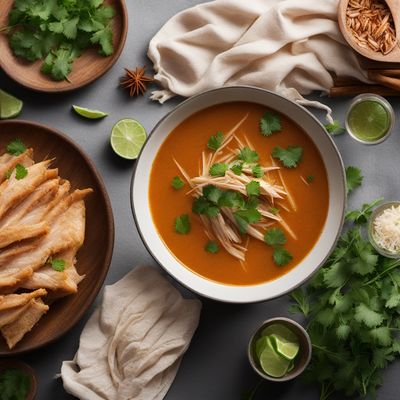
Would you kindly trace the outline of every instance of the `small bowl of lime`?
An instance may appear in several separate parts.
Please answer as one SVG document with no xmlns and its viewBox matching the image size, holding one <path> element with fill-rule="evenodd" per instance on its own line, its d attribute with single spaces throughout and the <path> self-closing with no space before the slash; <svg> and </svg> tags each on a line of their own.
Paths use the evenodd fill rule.
<svg viewBox="0 0 400 400">
<path fill-rule="evenodd" d="M 354 98 L 349 107 L 347 113 L 345 123 L 347 131 L 353 139 L 363 144 L 372 145 L 380 143 L 387 139 L 393 130 L 395 123 L 395 113 L 390 103 L 384 98 L 378 95 L 365 93 Z"/>
<path fill-rule="evenodd" d="M 258 375 L 267 380 L 278 382 L 284 382 L 294 379 L 302 373 L 310 362 L 312 351 L 312 347 L 310 337 L 304 328 L 296 322 L 290 319 L 282 317 L 267 320 L 256 330 L 249 341 L 248 350 L 248 357 L 252 367 Z"/>
</svg>

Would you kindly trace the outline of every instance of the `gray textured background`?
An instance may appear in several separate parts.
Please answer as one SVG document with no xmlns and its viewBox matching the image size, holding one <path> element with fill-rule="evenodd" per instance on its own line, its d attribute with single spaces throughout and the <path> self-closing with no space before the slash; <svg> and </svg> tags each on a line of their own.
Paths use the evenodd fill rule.
<svg viewBox="0 0 400 400">
<path fill-rule="evenodd" d="M 131 215 L 129 196 L 129 189 L 133 163 L 123 161 L 113 154 L 109 146 L 109 134 L 114 123 L 122 118 L 130 117 L 139 119 L 149 132 L 159 119 L 178 103 L 180 99 L 175 99 L 162 106 L 149 100 L 147 94 L 144 98 L 131 99 L 117 85 L 125 67 L 133 68 L 138 65 L 150 64 L 145 55 L 149 41 L 166 20 L 179 11 L 201 2 L 197 0 L 128 0 L 129 28 L 126 46 L 117 64 L 103 77 L 88 87 L 69 94 L 59 95 L 36 94 L 20 87 L 0 71 L 0 87 L 24 100 L 25 107 L 19 118 L 40 122 L 59 129 L 75 140 L 94 161 L 104 180 L 110 196 L 115 217 L 116 235 L 114 255 L 106 283 L 112 283 L 119 279 L 134 266 L 141 263 L 154 263 L 141 242 Z M 263 320 L 275 316 L 287 315 L 288 298 L 284 297 L 270 302 L 244 306 L 230 305 L 204 300 L 200 325 L 184 358 L 177 376 L 167 396 L 167 400 L 239 400 L 243 391 L 251 388 L 259 381 L 248 364 L 246 356 L 247 341 L 253 331 Z M 397 127 L 391 138 L 379 146 L 363 146 L 344 135 L 335 139 L 346 165 L 355 165 L 361 167 L 365 176 L 363 186 L 352 195 L 350 204 L 355 206 L 381 196 L 387 199 L 398 199 L 400 195 L 398 180 L 400 169 L 400 141 Z M 72 358 L 77 350 L 80 334 L 85 322 L 93 309 L 69 333 L 52 345 L 22 357 L 27 362 L 35 368 L 39 382 L 38 400 L 73 399 L 63 391 L 61 380 L 52 378 L 60 371 L 61 362 Z M 264 384 L 257 398 L 284 400 L 319 399 L 317 389 L 297 381 L 286 384 Z M 400 366 L 397 362 L 385 372 L 384 387 L 379 390 L 378 400 L 399 400 L 399 387 L 398 378 Z M 73 114 L 70 110 L 72 104 L 101 109 L 111 114 L 100 122 L 87 121 Z M 333 108 L 336 117 L 343 120 L 349 98 L 335 99 L 321 99 Z M 399 119 L 399 99 L 391 99 Z M 317 112 L 318 117 L 323 118 L 322 114 Z"/>
</svg>

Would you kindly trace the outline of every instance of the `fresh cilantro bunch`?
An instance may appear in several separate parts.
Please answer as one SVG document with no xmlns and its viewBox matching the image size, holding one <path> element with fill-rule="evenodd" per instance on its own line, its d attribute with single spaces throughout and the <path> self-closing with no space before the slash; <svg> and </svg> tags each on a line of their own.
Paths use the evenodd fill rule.
<svg viewBox="0 0 400 400">
<path fill-rule="evenodd" d="M 0 374 L 0 398 L 3 400 L 25 400 L 29 392 L 31 384 L 30 378 L 26 373 L 21 370 L 17 369 L 7 369 Z"/>
<path fill-rule="evenodd" d="M 99 53 L 104 56 L 110 56 L 113 52 L 113 46 L 112 42 L 113 36 L 110 23 L 115 14 L 114 7 L 103 5 L 103 0 L 15 0 L 12 9 L 9 14 L 9 43 L 15 55 L 31 62 L 41 59 L 44 61 L 40 70 L 58 81 L 66 79 L 72 68 L 73 61 L 80 56 L 83 50 L 95 44 L 99 49 Z"/>
<path fill-rule="evenodd" d="M 400 354 L 400 341 L 397 333 L 400 331 L 400 260 L 390 259 L 379 255 L 362 235 L 362 225 L 366 223 L 367 217 L 376 203 L 364 204 L 360 211 L 352 211 L 347 214 L 347 220 L 354 224 L 341 238 L 326 264 L 320 269 L 310 285 L 291 294 L 294 303 L 290 309 L 295 312 L 301 312 L 308 320 L 308 329 L 313 347 L 313 355 L 312 360 L 306 372 L 306 376 L 310 381 L 319 382 L 321 386 L 320 400 L 328 399 L 334 392 L 340 391 L 348 396 L 357 395 L 364 397 L 375 394 L 377 387 L 382 384 L 381 371 Z"/>
</svg>

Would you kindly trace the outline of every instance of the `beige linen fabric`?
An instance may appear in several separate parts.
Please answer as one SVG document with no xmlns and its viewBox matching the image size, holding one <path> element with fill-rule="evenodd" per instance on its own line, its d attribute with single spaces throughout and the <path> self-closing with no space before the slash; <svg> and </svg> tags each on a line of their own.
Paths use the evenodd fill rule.
<svg viewBox="0 0 400 400">
<path fill-rule="evenodd" d="M 175 377 L 183 354 L 187 349 L 198 324 L 201 306 L 200 301 L 183 299 L 179 292 L 152 267 L 137 267 L 114 285 L 105 287 L 102 304 L 94 313 L 87 323 L 81 335 L 79 348 L 73 361 L 63 361 L 61 373 L 65 390 L 81 400 L 159 400 L 163 399 Z"/>
<path fill-rule="evenodd" d="M 307 94 L 315 90 L 326 92 L 333 86 L 331 72 L 368 82 L 366 74 L 361 68 L 352 50 L 345 43 L 337 24 L 337 0 L 216 0 L 201 4 L 182 12 L 171 18 L 151 40 L 148 51 L 148 56 L 153 62 L 156 73 L 155 77 L 164 89 L 152 93 L 152 99 L 164 102 L 176 94 L 188 97 L 209 89 L 233 85 L 252 85 L 277 92 L 304 105 L 310 105 L 330 110 L 320 103 L 305 101 L 300 94 Z"/>
</svg>

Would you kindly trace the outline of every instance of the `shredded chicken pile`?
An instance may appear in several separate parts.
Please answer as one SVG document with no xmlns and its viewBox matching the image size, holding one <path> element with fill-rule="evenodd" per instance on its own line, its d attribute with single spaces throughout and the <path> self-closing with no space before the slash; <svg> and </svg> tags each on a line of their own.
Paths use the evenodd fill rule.
<svg viewBox="0 0 400 400">
<path fill-rule="evenodd" d="M 296 235 L 280 215 L 276 214 L 271 211 L 276 205 L 283 209 L 297 211 L 296 203 L 288 190 L 281 173 L 280 167 L 275 164 L 272 158 L 269 165 L 260 167 L 265 174 L 260 178 L 255 178 L 249 165 L 243 167 L 240 175 L 235 174 L 232 170 L 227 170 L 224 176 L 211 176 L 209 172 L 212 165 L 218 163 L 233 164 L 242 148 L 255 149 L 246 136 L 244 136 L 244 144 L 235 133 L 246 119 L 247 115 L 226 134 L 220 147 L 214 152 L 202 153 L 200 165 L 199 176 L 191 177 L 175 159 L 175 163 L 191 188 L 188 194 L 196 198 L 201 197 L 204 186 L 211 185 L 224 190 L 232 190 L 246 196 L 246 185 L 252 181 L 257 181 L 260 185 L 260 195 L 258 199 L 259 203 L 257 209 L 262 217 L 259 222 L 247 225 L 247 236 L 241 235 L 240 230 L 236 223 L 232 209 L 223 207 L 217 217 L 208 217 L 204 215 L 199 215 L 207 237 L 211 240 L 218 240 L 228 253 L 243 262 L 245 258 L 249 236 L 263 242 L 266 229 L 276 223 L 280 224 L 290 236 L 297 240 Z M 272 177 L 272 173 L 275 173 L 276 178 Z M 288 202 L 288 207 L 284 204 Z"/>
<path fill-rule="evenodd" d="M 59 177 L 58 170 L 50 168 L 51 160 L 47 160 L 37 163 L 33 162 L 33 150 L 29 149 L 16 157 L 7 153 L 0 157 L 0 331 L 11 350 L 48 310 L 50 301 L 63 296 L 77 292 L 77 286 L 84 276 L 79 275 L 75 267 L 76 260 L 75 255 L 83 243 L 85 232 L 85 205 L 83 199 L 93 190 L 89 189 L 70 191 L 70 182 Z M 19 164 L 26 168 L 28 174 L 23 178 L 17 179 L 15 167 Z M 51 264 L 51 260 L 62 260 L 63 268 L 54 269 Z"/>
</svg>

